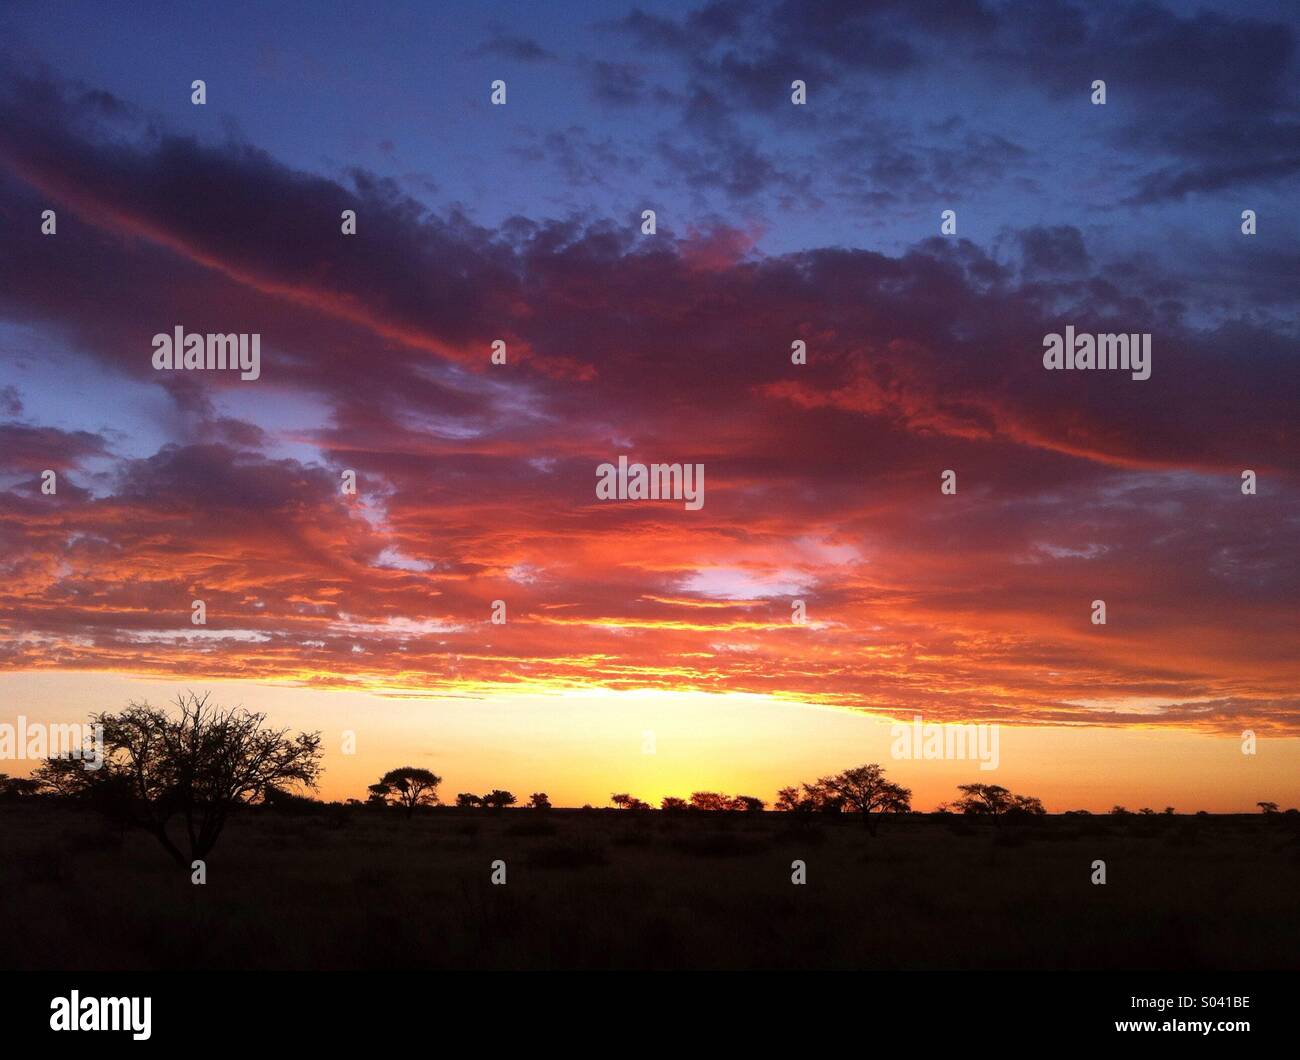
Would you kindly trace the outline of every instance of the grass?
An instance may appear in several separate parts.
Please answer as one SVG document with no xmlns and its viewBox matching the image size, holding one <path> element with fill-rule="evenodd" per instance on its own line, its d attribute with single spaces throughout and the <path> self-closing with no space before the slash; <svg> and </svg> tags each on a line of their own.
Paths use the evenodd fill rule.
<svg viewBox="0 0 1300 1060">
<path fill-rule="evenodd" d="M 370 968 L 659 968 L 1240 969 L 1300 967 L 1300 922 L 1293 903 L 1300 888 L 1300 842 L 1292 822 L 1237 816 L 1120 821 L 1050 817 L 1019 827 L 919 816 L 885 823 L 874 839 L 851 817 L 797 825 L 785 815 L 631 814 L 618 811 L 428 811 L 414 816 L 362 810 L 301 815 L 248 811 L 231 822 L 209 861 L 207 885 L 192 886 L 148 835 L 114 832 L 86 813 L 44 804 L 0 804 L 0 967 L 8 969 Z M 791 861 L 807 862 L 807 885 L 791 885 Z M 490 884 L 491 863 L 507 862 L 507 885 Z M 1092 862 L 1106 861 L 1107 885 L 1091 885 Z"/>
</svg>

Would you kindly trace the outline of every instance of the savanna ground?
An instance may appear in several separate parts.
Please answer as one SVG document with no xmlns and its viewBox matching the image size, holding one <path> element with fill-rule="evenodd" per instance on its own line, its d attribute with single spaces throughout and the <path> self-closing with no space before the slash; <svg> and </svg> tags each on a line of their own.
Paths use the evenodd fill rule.
<svg viewBox="0 0 1300 1060">
<path fill-rule="evenodd" d="M 145 833 L 119 833 L 88 813 L 35 801 L 0 806 L 0 965 L 9 969 L 163 969 L 620 968 L 1267 969 L 1300 967 L 1300 832 L 1287 816 L 1057 817 L 1000 826 L 926 815 L 887 820 L 873 838 L 853 816 L 798 824 L 787 814 L 431 809 L 407 819 L 401 812 L 334 807 L 302 814 L 252 809 L 232 820 L 209 860 L 207 885 L 195 886 Z M 791 884 L 791 861 L 807 863 L 807 885 Z M 491 862 L 506 861 L 507 884 L 491 884 Z M 1106 861 L 1107 885 L 1091 884 L 1093 860 Z"/>
</svg>

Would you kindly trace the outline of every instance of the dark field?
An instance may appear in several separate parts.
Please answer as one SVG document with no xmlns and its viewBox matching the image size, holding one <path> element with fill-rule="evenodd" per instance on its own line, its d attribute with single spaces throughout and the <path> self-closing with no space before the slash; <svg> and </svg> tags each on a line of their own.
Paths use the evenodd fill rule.
<svg viewBox="0 0 1300 1060">
<path fill-rule="evenodd" d="M 885 822 L 874 839 L 851 816 L 797 827 L 786 814 L 625 813 L 618 811 L 428 811 L 408 820 L 398 812 L 335 809 L 315 816 L 250 810 L 231 822 L 209 861 L 207 886 L 192 886 L 149 835 L 111 831 L 95 816 L 48 805 L 0 805 L 0 967 L 25 969 L 350 968 L 919 968 L 1268 969 L 1300 967 L 1300 834 L 1292 817 L 1046 818 L 1036 823 L 999 825 L 919 815 Z M 792 860 L 807 862 L 807 885 L 791 885 Z M 507 862 L 508 884 L 491 885 L 491 862 Z M 1107 885 L 1089 883 L 1094 859 L 1106 861 Z"/>
</svg>

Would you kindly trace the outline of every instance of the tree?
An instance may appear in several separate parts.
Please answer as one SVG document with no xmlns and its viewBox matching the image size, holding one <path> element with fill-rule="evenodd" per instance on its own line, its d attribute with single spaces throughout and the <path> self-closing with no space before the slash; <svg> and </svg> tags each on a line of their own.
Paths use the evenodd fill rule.
<svg viewBox="0 0 1300 1060">
<path fill-rule="evenodd" d="M 288 813 L 307 813 L 320 811 L 329 804 L 287 790 L 270 783 L 263 791 L 262 804 L 270 810 Z"/>
<path fill-rule="evenodd" d="M 516 796 L 510 792 L 502 789 L 495 789 L 481 798 L 481 803 L 485 807 L 501 810 L 516 803 Z"/>
<path fill-rule="evenodd" d="M 763 811 L 766 805 L 765 801 L 756 797 L 743 795 L 737 795 L 731 801 L 731 808 L 738 811 L 756 813 Z"/>
<path fill-rule="evenodd" d="M 534 809 L 541 810 L 548 810 L 552 808 L 552 805 L 547 794 L 543 792 L 533 792 L 529 801 L 529 806 Z"/>
<path fill-rule="evenodd" d="M 200 696 L 191 692 L 177 698 L 178 717 L 144 703 L 132 703 L 120 713 L 91 715 L 91 726 L 102 725 L 101 768 L 91 770 L 72 758 L 48 758 L 34 776 L 56 794 L 90 804 L 117 822 L 147 831 L 183 868 L 206 857 L 218 841 L 229 815 L 238 806 L 262 801 L 269 786 L 315 788 L 321 772 L 320 733 L 289 735 L 287 731 L 265 728 L 265 715 L 238 708 L 226 710 L 209 704 L 210 693 Z M 183 824 L 187 858 L 168 832 L 177 817 Z"/>
<path fill-rule="evenodd" d="M 801 802 L 799 788 L 792 786 L 783 788 L 778 791 L 777 797 L 774 807 L 777 811 L 792 812 L 799 810 Z"/>
<path fill-rule="evenodd" d="M 377 784 L 369 786 L 370 791 L 385 801 L 391 798 L 406 809 L 409 818 L 418 806 L 430 806 L 438 803 L 437 788 L 443 779 L 429 770 L 417 767 L 407 766 L 388 771 Z"/>
<path fill-rule="evenodd" d="M 886 813 L 910 813 L 911 790 L 885 779 L 883 768 L 876 764 L 868 764 L 847 770 L 839 774 L 819 779 L 815 790 L 841 800 L 844 808 L 863 814 L 863 822 L 875 836 L 880 816 Z"/>
<path fill-rule="evenodd" d="M 661 810 L 670 813 L 678 813 L 688 809 L 688 803 L 680 797 L 666 796 L 661 801 Z"/>
<path fill-rule="evenodd" d="M 805 812 L 813 812 L 836 816 L 843 811 L 846 800 L 826 783 L 827 777 L 810 784 L 801 785 L 804 793 L 797 808 Z"/>
<path fill-rule="evenodd" d="M 650 805 L 644 801 L 624 793 L 620 793 L 611 795 L 611 802 L 616 806 L 622 809 L 637 811 L 651 809 Z"/>
<path fill-rule="evenodd" d="M 968 814 L 985 814 L 995 817 L 1005 812 L 1010 806 L 1012 797 L 1010 791 L 1003 786 L 976 783 L 958 786 L 958 790 L 964 794 L 954 805 L 962 812 Z"/>
<path fill-rule="evenodd" d="M 25 798 L 39 793 L 43 783 L 35 777 L 25 778 L 12 778 L 4 774 L 0 774 L 0 799 L 8 800 Z"/>
<path fill-rule="evenodd" d="M 1268 801 L 1261 801 L 1256 804 L 1264 814 L 1274 814 L 1279 812 L 1279 806 L 1276 802 Z"/>
<path fill-rule="evenodd" d="M 692 809 L 708 811 L 722 811 L 731 809 L 731 800 L 728 796 L 714 792 L 694 792 L 690 797 L 690 805 Z"/>
<path fill-rule="evenodd" d="M 1021 795 L 1012 795 L 1010 803 L 1006 810 L 1006 816 L 1010 819 L 1019 819 L 1036 816 L 1044 816 L 1046 812 L 1041 800 L 1036 797 Z"/>
<path fill-rule="evenodd" d="M 456 806 L 459 808 L 470 808 L 479 807 L 483 804 L 480 796 L 470 793 L 459 793 L 456 797 Z"/>
<path fill-rule="evenodd" d="M 983 814 L 991 816 L 995 824 L 1004 816 L 1012 820 L 1044 815 L 1046 811 L 1038 798 L 1013 793 L 1001 785 L 976 784 L 958 785 L 963 795 L 954 805 L 965 814 Z"/>
</svg>

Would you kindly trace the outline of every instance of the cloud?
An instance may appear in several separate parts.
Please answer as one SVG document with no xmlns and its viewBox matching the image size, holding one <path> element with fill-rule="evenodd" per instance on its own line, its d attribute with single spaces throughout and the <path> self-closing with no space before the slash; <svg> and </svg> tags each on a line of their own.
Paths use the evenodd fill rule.
<svg viewBox="0 0 1300 1060">
<path fill-rule="evenodd" d="M 556 59 L 555 55 L 531 38 L 511 33 L 502 26 L 494 24 L 490 29 L 490 38 L 471 52 L 476 56 L 490 56 L 504 58 L 522 62 L 541 62 Z"/>
<path fill-rule="evenodd" d="M 707 4 L 674 19 L 637 10 L 602 27 L 677 64 L 688 86 L 678 94 L 683 128 L 712 132 L 739 116 L 763 115 L 774 129 L 787 127 L 789 85 L 795 77 L 805 81 L 816 106 L 802 122 L 846 142 L 875 135 L 882 125 L 909 126 L 908 112 L 891 93 L 893 84 L 907 84 L 913 92 L 929 92 L 940 79 L 956 93 L 993 104 L 1019 99 L 1038 121 L 1074 121 L 1094 79 L 1107 80 L 1112 97 L 1097 121 L 1097 134 L 1136 159 L 1125 203 L 1141 205 L 1241 187 L 1284 187 L 1300 166 L 1300 120 L 1294 95 L 1298 52 L 1294 23 L 1229 12 L 1185 12 L 1145 0 L 1086 6 L 1067 0 L 1011 0 L 1005 3 L 951 0 L 930 4 L 779 1 L 752 5 Z M 920 159 L 933 150 L 925 168 L 938 171 L 935 188 L 973 177 L 981 153 L 917 127 L 900 130 L 915 146 L 899 149 L 896 131 L 886 156 L 875 161 L 875 202 L 896 202 L 922 174 Z M 986 145 L 997 153 L 995 133 L 983 133 Z"/>
<path fill-rule="evenodd" d="M 1049 227 L 1039 226 L 1023 230 L 1019 235 L 1026 270 L 1037 273 L 1083 273 L 1089 271 L 1090 262 L 1081 233 L 1075 226 L 1062 225 Z"/>
<path fill-rule="evenodd" d="M 1211 729 L 1295 727 L 1297 666 L 1287 624 L 1297 590 L 1294 335 L 1238 307 L 1198 320 L 1186 284 L 1148 261 L 1100 260 L 1075 226 L 1034 226 L 1012 234 L 1021 260 L 1007 261 L 965 239 L 926 239 L 896 253 L 824 245 L 777 255 L 760 251 L 761 227 L 670 220 L 649 240 L 629 220 L 514 218 L 487 227 L 454 210 L 429 212 L 371 173 L 327 177 L 299 171 L 244 143 L 201 144 L 72 87 L 27 79 L 7 86 L 0 121 L 5 200 L 24 212 L 52 199 L 64 210 L 57 241 L 23 229 L 0 247 L 0 310 L 49 336 L 49 356 L 70 367 L 89 357 L 127 385 L 169 401 L 168 441 L 142 457 L 117 454 L 101 435 L 25 422 L 0 426 L 7 471 L 23 477 L 0 498 L 0 661 L 12 668 L 89 668 L 456 691 L 569 687 L 730 689 L 910 716 L 1130 723 L 1079 704 L 1103 684 L 1118 695 L 1168 700 L 1159 721 Z M 151 370 L 149 336 L 179 322 L 192 329 L 263 334 L 264 378 L 251 385 Z M 1042 336 L 1070 322 L 1080 330 L 1152 332 L 1153 378 L 1043 371 Z M 704 462 L 706 506 L 602 503 L 594 496 L 595 466 L 626 452 L 632 460 Z M 43 497 L 32 488 L 34 469 L 93 466 L 103 487 Z M 188 627 L 193 599 L 208 603 L 209 637 L 158 637 Z M 547 148 L 585 158 L 597 141 L 578 126 Z M 698 15 L 705 33 L 746 17 L 725 4 Z M 1103 631 L 1087 622 L 1089 601 L 1107 598 L 1113 622 Z M 790 593 L 806 594 L 811 623 L 791 624 Z M 1243 466 L 1261 473 L 1260 496 L 1239 493 Z M 358 236 L 338 233 L 342 208 L 358 209 Z M 506 367 L 487 362 L 496 337 L 510 348 Z M 939 493 L 941 470 L 958 471 L 958 494 Z M 494 599 L 509 601 L 507 626 L 488 621 Z M 791 364 L 792 340 L 807 342 L 808 364 Z M 341 471 L 356 471 L 358 495 L 341 492 Z M 752 177 L 765 187 L 781 181 L 756 162 Z M 942 175 L 920 150 L 918 173 Z M 697 181 L 721 164 L 701 155 Z"/>
</svg>

